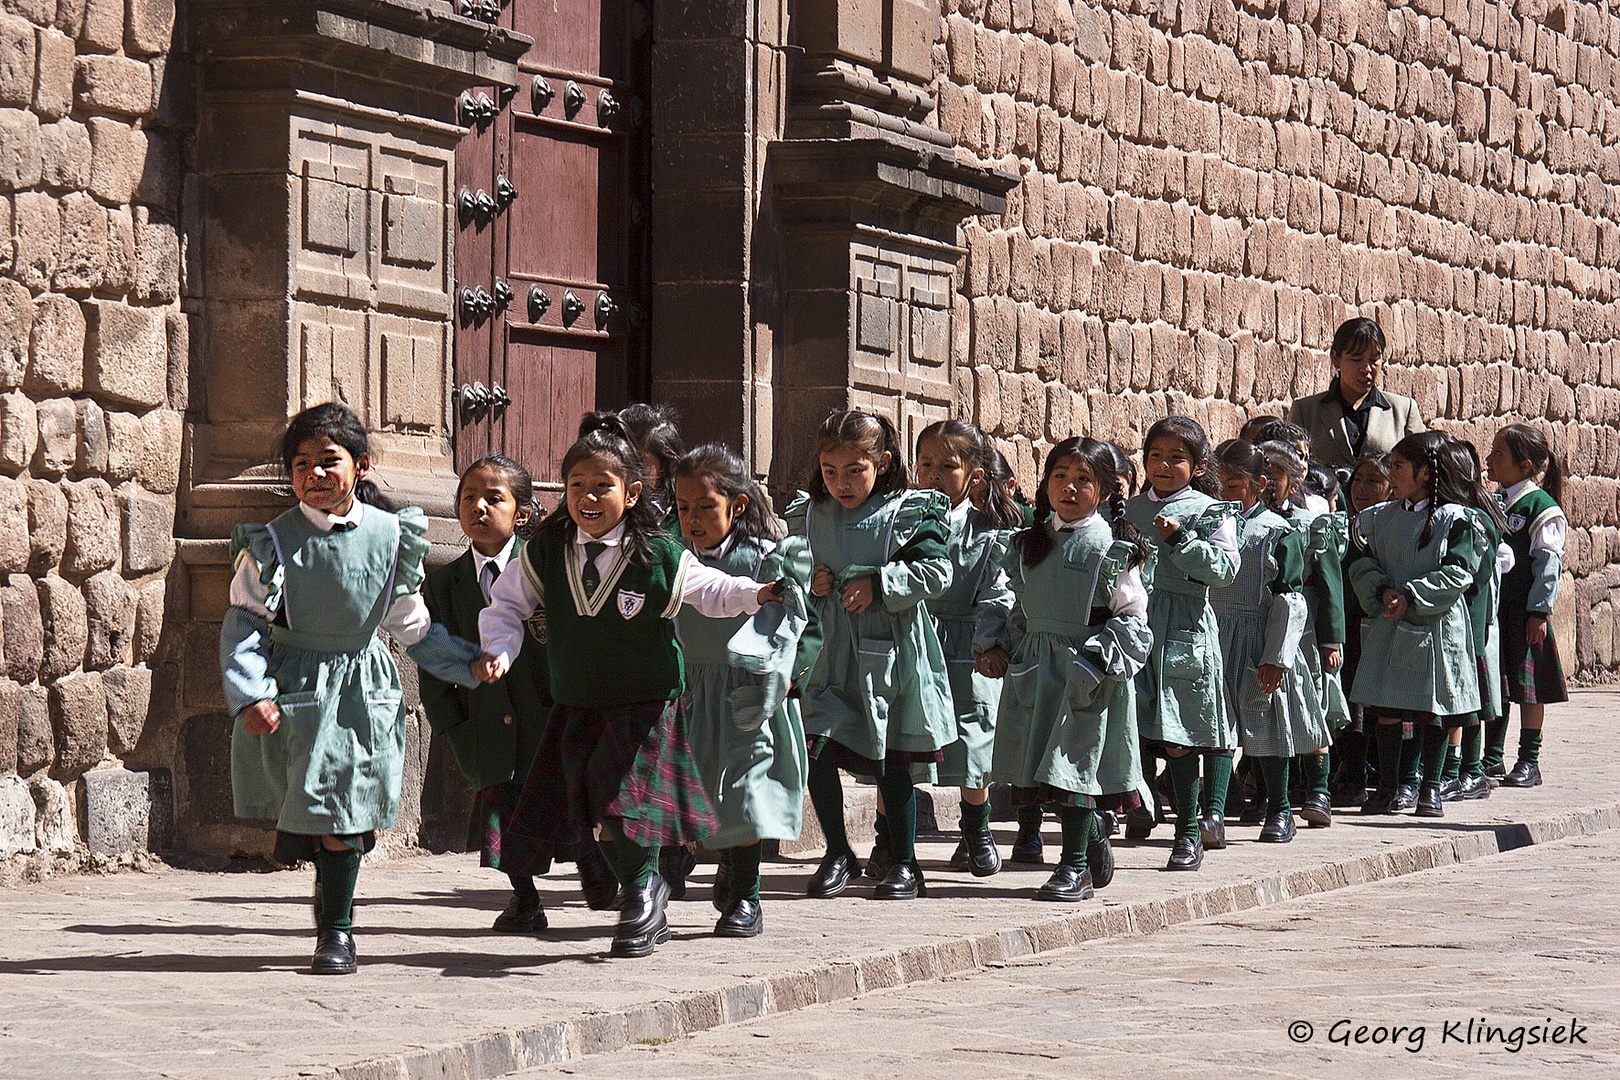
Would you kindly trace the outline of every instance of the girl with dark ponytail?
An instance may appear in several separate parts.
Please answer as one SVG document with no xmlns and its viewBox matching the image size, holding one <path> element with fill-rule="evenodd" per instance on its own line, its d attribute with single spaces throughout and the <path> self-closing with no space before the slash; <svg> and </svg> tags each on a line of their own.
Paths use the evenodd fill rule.
<svg viewBox="0 0 1620 1080">
<path fill-rule="evenodd" d="M 671 937 L 665 911 L 671 889 L 657 871 L 661 847 L 702 840 L 717 828 L 712 805 L 692 758 L 684 695 L 683 660 L 673 620 L 684 603 L 715 619 L 750 614 L 782 594 L 776 587 L 708 567 L 660 527 L 660 518 L 644 495 L 642 455 L 618 415 L 592 412 L 581 421 L 578 439 L 561 461 L 564 498 L 496 582 L 478 623 L 484 652 L 473 673 L 487 683 L 504 675 L 531 628 L 541 624 L 554 707 L 508 830 L 542 843 L 565 844 L 594 833 L 625 894 L 610 954 L 643 957 Z"/>
<path fill-rule="evenodd" d="M 1126 516 L 1113 454 L 1108 444 L 1088 437 L 1061 441 L 1046 457 L 1033 525 L 1021 533 L 1005 564 L 1017 602 L 1009 624 L 1014 647 L 1002 690 L 990 778 L 1012 785 L 1014 805 L 1052 806 L 1062 825 L 1062 852 L 1056 869 L 1036 899 L 1071 903 L 1088 898 L 1111 881 L 1115 860 L 1094 811 L 1133 807 L 1142 781 L 1135 710 L 1135 678 L 1152 652 L 1152 636 L 1146 620 L 1148 601 L 1140 570 L 1151 549 Z"/>
<path fill-rule="evenodd" d="M 1378 717 L 1379 789 L 1362 808 L 1366 813 L 1388 813 L 1417 807 L 1419 817 L 1444 817 L 1440 787 L 1448 739 L 1447 728 L 1477 722 L 1481 697 L 1466 595 L 1484 560 L 1495 555 L 1472 503 L 1467 472 L 1447 449 L 1449 435 L 1425 431 L 1402 439 L 1391 453 L 1390 488 L 1393 500 L 1362 512 L 1357 528 L 1368 549 L 1351 569 L 1351 577 L 1362 609 L 1380 613 L 1368 625 L 1350 698 Z"/>
<path fill-rule="evenodd" d="M 1499 613 L 1502 647 L 1503 692 L 1500 715 L 1489 723 L 1484 757 L 1486 774 L 1504 786 L 1529 787 L 1541 784 L 1539 757 L 1546 704 L 1569 700 L 1550 618 L 1557 598 L 1567 522 L 1559 502 L 1562 470 L 1541 429 L 1517 422 L 1498 431 L 1486 462 L 1506 510 L 1506 538 L 1515 562 L 1503 578 Z M 1521 728 L 1517 761 L 1511 771 L 1503 770 L 1508 702 L 1520 704 Z"/>
</svg>

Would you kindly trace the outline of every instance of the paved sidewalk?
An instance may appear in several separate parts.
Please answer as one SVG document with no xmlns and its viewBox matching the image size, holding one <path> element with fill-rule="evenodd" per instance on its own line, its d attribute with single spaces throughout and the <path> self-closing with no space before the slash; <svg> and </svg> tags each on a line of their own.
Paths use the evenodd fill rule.
<svg viewBox="0 0 1620 1080">
<path fill-rule="evenodd" d="M 702 1032 L 670 1044 L 641 1046 L 521 1073 L 523 1080 L 569 1074 L 582 1080 L 705 1078 L 883 1080 L 906 1075 L 1073 1078 L 1100 1075 L 1120 1080 L 1157 1080 L 1176 1075 L 1265 1080 L 1566 1076 L 1620 1076 L 1620 924 L 1613 916 L 1613 897 L 1620 892 L 1620 831 L 1612 831 L 1183 926 L 1152 936 L 1101 941 L 984 971 Z"/>
<path fill-rule="evenodd" d="M 0 1077 L 320 1077 L 495 1076 L 513 1069 L 843 998 L 1103 937 L 1150 932 L 1181 922 L 1484 855 L 1537 841 L 1620 826 L 1620 759 L 1578 750 L 1608 744 L 1620 693 L 1584 693 L 1549 712 L 1543 788 L 1500 792 L 1486 802 L 1449 805 L 1442 822 L 1343 815 L 1331 830 L 1302 831 L 1295 844 L 1279 847 L 1254 843 L 1255 826 L 1234 826 L 1232 847 L 1211 854 L 1198 875 L 1166 874 L 1167 830 L 1144 844 L 1119 843 L 1119 876 L 1098 900 L 1068 908 L 1030 902 L 1046 871 L 1014 869 L 987 880 L 931 869 L 931 897 L 907 905 L 872 902 L 868 883 L 831 902 L 800 899 L 814 860 L 766 865 L 766 936 L 748 943 L 714 939 L 705 870 L 696 877 L 690 899 L 671 906 L 676 938 L 647 961 L 606 960 L 612 917 L 583 908 L 572 877 L 546 881 L 542 890 L 553 929 L 538 938 L 501 937 L 486 928 L 505 900 L 504 879 L 467 856 L 422 857 L 367 866 L 360 879 L 359 976 L 325 980 L 305 974 L 311 943 L 308 873 L 206 874 L 180 871 L 57 879 L 0 894 L 0 1001 Z M 922 847 L 924 863 L 942 867 L 955 841 L 945 838 Z"/>
</svg>

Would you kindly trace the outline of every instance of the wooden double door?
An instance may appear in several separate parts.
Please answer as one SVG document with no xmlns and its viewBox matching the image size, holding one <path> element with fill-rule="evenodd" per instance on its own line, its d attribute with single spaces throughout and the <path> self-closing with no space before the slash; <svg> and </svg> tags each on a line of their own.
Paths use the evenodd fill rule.
<svg viewBox="0 0 1620 1080">
<path fill-rule="evenodd" d="M 463 96 L 461 120 L 472 128 L 457 150 L 458 190 L 455 455 L 459 471 L 485 453 L 500 452 L 526 465 L 542 491 L 557 491 L 557 466 L 574 437 L 581 414 L 595 408 L 613 408 L 645 395 L 647 339 L 648 85 L 651 9 L 638 0 L 512 0 L 500 9 L 499 22 L 536 42 L 521 61 L 517 92 L 476 89 Z"/>
</svg>

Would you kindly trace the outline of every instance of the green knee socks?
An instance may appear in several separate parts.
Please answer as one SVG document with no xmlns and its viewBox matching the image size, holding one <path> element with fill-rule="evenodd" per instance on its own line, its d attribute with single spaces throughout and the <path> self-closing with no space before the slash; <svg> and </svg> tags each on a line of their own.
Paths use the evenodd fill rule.
<svg viewBox="0 0 1620 1080">
<path fill-rule="evenodd" d="M 761 856 L 762 844 L 757 843 L 747 846 L 731 848 L 723 853 L 730 870 L 730 896 L 733 900 L 744 899 L 759 902 Z"/>
<path fill-rule="evenodd" d="M 1233 756 L 1230 752 L 1218 751 L 1203 751 L 1192 756 L 1195 762 L 1200 756 L 1203 760 L 1204 782 L 1202 787 L 1200 809 L 1201 814 L 1208 815 L 1212 810 L 1224 816 L 1233 768 Z"/>
<path fill-rule="evenodd" d="M 1461 746 L 1451 746 L 1448 742 L 1441 774 L 1441 780 L 1446 783 L 1460 778 L 1462 758 Z"/>
<path fill-rule="evenodd" d="M 1020 806 L 1017 811 L 1017 818 L 1019 832 L 1039 832 L 1043 822 L 1043 809 L 1037 805 Z"/>
<path fill-rule="evenodd" d="M 1405 744 L 1411 740 L 1404 739 L 1402 725 L 1398 723 L 1387 724 L 1379 723 L 1376 730 L 1379 782 L 1379 788 L 1392 793 L 1404 781 L 1403 761 Z"/>
<path fill-rule="evenodd" d="M 1291 811 L 1288 795 L 1289 758 L 1283 757 L 1257 757 L 1257 761 L 1263 780 L 1266 793 L 1266 814 L 1270 815 Z"/>
<path fill-rule="evenodd" d="M 1463 736 L 1460 751 L 1460 775 L 1477 779 L 1483 775 L 1482 757 L 1485 734 L 1485 725 L 1476 724 L 1463 730 Z"/>
<path fill-rule="evenodd" d="M 1200 778 L 1200 754 L 1193 752 L 1181 756 L 1168 758 L 1168 765 L 1175 797 L 1177 813 L 1177 835 L 1189 839 L 1197 837 Z"/>
<path fill-rule="evenodd" d="M 1312 794 L 1329 795 L 1329 778 L 1331 770 L 1330 756 L 1326 754 L 1307 754 L 1300 757 L 1305 789 Z"/>
<path fill-rule="evenodd" d="M 318 930 L 338 930 L 347 932 L 352 930 L 352 904 L 362 857 L 360 852 L 350 848 L 334 851 L 323 848 L 316 854 L 317 876 L 321 896 Z"/>
<path fill-rule="evenodd" d="M 961 821 L 960 828 L 963 835 L 979 832 L 989 828 L 990 822 L 990 806 L 988 801 L 978 805 L 970 804 L 964 800 L 960 802 Z"/>
<path fill-rule="evenodd" d="M 1504 716 L 1488 721 L 1484 724 L 1484 743 L 1482 751 L 1482 762 L 1485 767 L 1499 767 L 1503 765 L 1508 724 L 1508 718 Z"/>
<path fill-rule="evenodd" d="M 1087 870 L 1087 848 L 1094 830 L 1095 814 L 1090 808 L 1074 806 L 1058 806 L 1057 811 L 1061 827 L 1062 846 L 1059 864 L 1081 871 Z"/>
<path fill-rule="evenodd" d="M 1518 756 L 1519 760 L 1532 764 L 1539 764 L 1539 751 L 1541 747 L 1543 732 L 1539 729 L 1526 729 L 1521 727 Z"/>
<path fill-rule="evenodd" d="M 916 796 L 909 767 L 889 767 L 877 783 L 883 798 L 887 821 L 892 863 L 896 865 L 915 862 Z"/>
<path fill-rule="evenodd" d="M 661 845 L 640 845 L 624 836 L 616 825 L 604 828 L 605 839 L 600 842 L 601 848 L 618 881 L 628 888 L 643 886 L 657 870 Z"/>
<path fill-rule="evenodd" d="M 1422 782 L 1422 758 L 1424 747 L 1423 729 L 1415 729 L 1411 737 L 1403 738 L 1400 751 L 1399 772 L 1400 784 L 1416 788 Z"/>
<path fill-rule="evenodd" d="M 1421 734 L 1421 784 L 1426 787 L 1440 787 L 1449 743 L 1449 733 L 1445 727 L 1433 724 L 1423 726 Z"/>
<path fill-rule="evenodd" d="M 810 761 L 807 779 L 808 792 L 826 841 L 826 850 L 829 855 L 844 855 L 853 857 L 854 853 L 849 844 L 845 822 L 841 780 L 836 766 L 823 757 Z"/>
</svg>

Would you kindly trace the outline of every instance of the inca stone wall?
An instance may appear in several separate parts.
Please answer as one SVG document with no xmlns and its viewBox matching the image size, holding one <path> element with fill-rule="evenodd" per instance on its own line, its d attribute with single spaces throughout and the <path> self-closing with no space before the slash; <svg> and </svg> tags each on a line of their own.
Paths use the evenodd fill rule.
<svg viewBox="0 0 1620 1080">
<path fill-rule="evenodd" d="M 0 857 L 40 851 L 65 855 L 87 840 L 92 850 L 117 851 L 160 844 L 163 823 L 147 816 L 148 799 L 166 806 L 167 773 L 127 772 L 117 766 L 138 752 L 153 693 L 153 662 L 162 630 L 187 390 L 188 321 L 180 310 L 182 251 L 177 221 L 183 177 L 181 137 L 166 114 L 165 68 L 174 22 L 174 0 L 4 0 L 0 7 Z"/>
<path fill-rule="evenodd" d="M 1620 398 L 1615 304 L 1620 254 L 1620 15 L 1605 4 L 1539 0 L 1499 3 L 1476 0 L 1143 0 L 1088 6 L 1063 0 L 944 0 L 935 54 L 937 122 L 969 156 L 1024 174 L 1003 215 L 978 217 L 963 227 L 953 350 L 958 407 L 1001 441 L 1027 489 L 1052 441 L 1080 432 L 1118 439 L 1134 452 L 1147 426 L 1170 411 L 1196 416 L 1216 440 L 1231 437 L 1248 414 L 1284 411 L 1291 398 L 1327 388 L 1329 339 L 1346 316 L 1376 317 L 1391 342 L 1384 386 L 1416 398 L 1427 421 L 1487 448 L 1497 426 L 1522 417 L 1543 424 L 1572 475 L 1563 497 L 1572 527 L 1556 633 L 1587 670 L 1613 667 L 1620 582 L 1617 522 Z"/>
</svg>

